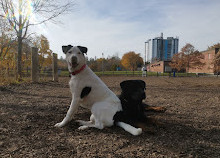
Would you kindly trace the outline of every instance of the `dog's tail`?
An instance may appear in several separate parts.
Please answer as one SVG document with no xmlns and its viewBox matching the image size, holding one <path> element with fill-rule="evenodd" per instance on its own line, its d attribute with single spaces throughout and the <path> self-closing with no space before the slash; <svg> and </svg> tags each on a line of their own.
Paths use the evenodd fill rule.
<svg viewBox="0 0 220 158">
<path fill-rule="evenodd" d="M 122 122 L 116 122 L 116 125 L 122 128 L 126 131 L 130 133 L 132 133 L 130 134 L 137 136 L 135 135 L 140 135 L 142 133 L 142 129 L 140 128 L 136 128 L 126 123 Z"/>
</svg>

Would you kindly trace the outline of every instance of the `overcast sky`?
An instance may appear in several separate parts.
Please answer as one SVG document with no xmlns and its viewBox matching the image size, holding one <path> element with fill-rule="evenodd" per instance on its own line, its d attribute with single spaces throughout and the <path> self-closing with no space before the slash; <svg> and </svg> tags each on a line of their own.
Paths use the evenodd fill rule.
<svg viewBox="0 0 220 158">
<path fill-rule="evenodd" d="M 160 36 L 162 31 L 165 37 L 179 37 L 179 50 L 187 43 L 191 43 L 197 50 L 202 51 L 214 44 L 220 42 L 220 0 L 107 0 L 76 0 L 73 10 L 70 14 L 63 16 L 60 20 L 64 24 L 60 25 L 48 24 L 46 26 L 42 26 L 42 33 L 48 38 L 52 50 L 60 56 L 64 57 L 60 46 L 70 44 L 75 45 L 79 45 L 88 47 L 88 58 L 101 57 L 103 52 L 105 58 L 109 56 L 116 55 L 120 57 L 125 53 L 129 51 L 134 51 L 144 56 L 144 42 L 148 39 Z"/>
</svg>

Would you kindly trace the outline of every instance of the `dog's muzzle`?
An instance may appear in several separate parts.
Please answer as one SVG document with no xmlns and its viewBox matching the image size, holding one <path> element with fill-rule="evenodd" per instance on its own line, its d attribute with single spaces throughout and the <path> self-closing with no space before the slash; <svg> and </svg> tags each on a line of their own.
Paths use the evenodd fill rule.
<svg viewBox="0 0 220 158">
<path fill-rule="evenodd" d="M 74 68 L 78 66 L 78 62 L 77 64 L 78 60 L 77 62 L 77 57 L 73 56 L 71 57 L 70 66 Z"/>
</svg>

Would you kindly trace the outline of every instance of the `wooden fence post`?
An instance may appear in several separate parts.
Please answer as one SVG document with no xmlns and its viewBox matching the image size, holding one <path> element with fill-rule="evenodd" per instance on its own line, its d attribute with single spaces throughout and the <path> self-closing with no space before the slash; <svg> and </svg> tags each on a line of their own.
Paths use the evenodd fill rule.
<svg viewBox="0 0 220 158">
<path fill-rule="evenodd" d="M 55 53 L 53 53 L 53 59 L 52 63 L 53 75 L 53 81 L 58 82 L 58 69 L 57 58 L 57 54 Z"/>
<path fill-rule="evenodd" d="M 31 76 L 33 82 L 38 82 L 39 80 L 39 67 L 38 60 L 39 62 L 38 57 L 38 48 L 34 47 L 32 47 L 31 61 L 32 65 L 31 63 L 32 67 Z"/>
</svg>

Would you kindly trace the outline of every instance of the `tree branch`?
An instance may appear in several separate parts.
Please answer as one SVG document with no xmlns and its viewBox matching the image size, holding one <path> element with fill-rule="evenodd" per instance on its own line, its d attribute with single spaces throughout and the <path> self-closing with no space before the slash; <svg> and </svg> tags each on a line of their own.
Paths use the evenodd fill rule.
<svg viewBox="0 0 220 158">
<path fill-rule="evenodd" d="M 53 21 L 55 24 L 56 22 L 57 21 L 53 20 L 62 14 L 64 14 L 68 12 L 70 7 L 74 5 L 72 2 L 68 2 L 68 3 L 62 6 L 54 5 L 53 5 L 49 2 L 48 2 L 49 4 L 48 5 L 42 4 L 37 4 L 41 2 L 41 0 L 37 1 L 38 3 L 33 6 L 37 7 L 35 9 L 36 14 L 40 15 L 42 17 L 43 15 L 44 19 L 44 20 L 34 23 L 31 23 L 25 26 L 24 28 L 35 25 L 39 25 L 45 23 L 49 21 Z M 40 8 L 37 8 L 38 7 Z M 52 8 L 53 7 L 55 8 Z"/>
<path fill-rule="evenodd" d="M 24 39 L 26 37 L 28 29 L 28 25 L 25 29 L 25 32 L 22 38 Z M 27 22 L 27 26 L 29 23 L 29 19 Z"/>
<path fill-rule="evenodd" d="M 5 1 L 1 0 L 1 3 L 0 3 L 2 7 L 3 11 L 5 15 L 5 16 L 4 17 L 6 17 L 9 23 L 11 27 L 13 27 L 17 34 L 18 31 L 16 27 L 16 23 L 13 23 L 13 17 L 12 19 L 13 15 L 12 17 L 13 13 L 12 14 L 11 16 L 9 9 L 10 9 L 10 2 L 12 1 Z M 6 16 L 7 14 L 9 15 L 7 16 Z"/>
</svg>

